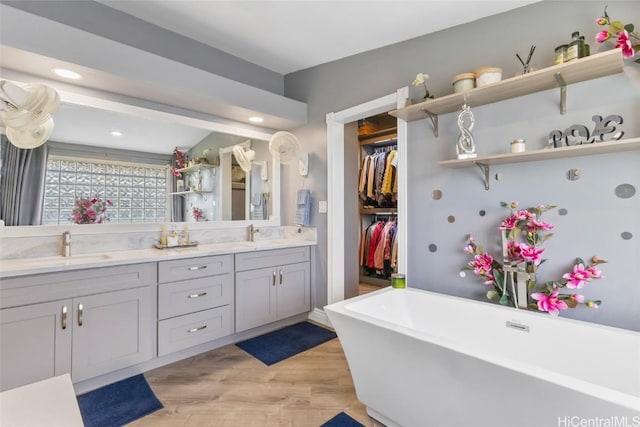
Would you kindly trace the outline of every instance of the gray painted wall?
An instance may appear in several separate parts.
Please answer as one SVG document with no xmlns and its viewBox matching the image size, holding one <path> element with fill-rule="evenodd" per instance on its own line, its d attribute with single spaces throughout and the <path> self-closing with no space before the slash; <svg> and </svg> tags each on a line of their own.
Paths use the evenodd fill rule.
<svg viewBox="0 0 640 427">
<path fill-rule="evenodd" d="M 640 254 L 640 151 L 500 166 L 492 168 L 492 175 L 500 171 L 505 177 L 500 181 L 491 180 L 491 191 L 485 191 L 478 168 L 446 169 L 437 165 L 436 161 L 455 158 L 454 142 L 459 133 L 456 125 L 457 113 L 440 116 L 440 137 L 434 138 L 429 120 L 413 121 L 409 126 L 408 245 L 408 279 L 410 286 L 483 300 L 487 288 L 472 274 L 463 279 L 457 274 L 469 259 L 462 251 L 467 234 L 471 233 L 497 255 L 497 224 L 506 215 L 498 202 L 516 200 L 524 207 L 540 204 L 555 204 L 569 212 L 565 217 L 552 210 L 545 218 L 556 226 L 554 237 L 545 244 L 547 261 L 539 271 L 541 280 L 558 279 L 572 264 L 575 257 L 589 258 L 595 254 L 610 262 L 602 267 L 606 278 L 588 285 L 584 292 L 587 297 L 603 299 L 603 304 L 599 310 L 578 309 L 562 312 L 564 316 L 640 331 L 640 289 L 637 285 Z M 502 66 L 504 78 L 515 75 L 520 68 L 514 53 L 527 54 L 531 45 L 538 46 L 532 62 L 538 69 L 552 64 L 556 45 L 568 42 L 572 31 L 579 31 L 586 36 L 593 53 L 599 50 L 593 39 L 599 28 L 595 23 L 607 3 L 611 17 L 640 25 L 640 10 L 636 1 L 598 2 L 546 1 L 499 15 L 285 76 L 285 95 L 308 103 L 309 124 L 294 131 L 317 161 L 309 181 L 318 201 L 326 197 L 326 134 L 325 115 L 395 92 L 397 88 L 409 85 L 417 72 L 430 73 L 429 88 L 437 97 L 451 93 L 451 80 L 454 75 L 485 65 Z M 568 114 L 559 115 L 557 89 L 473 109 L 476 121 L 474 133 L 480 155 L 508 152 L 511 139 L 525 138 L 529 150 L 543 147 L 549 131 L 579 123 L 591 127 L 591 115 L 621 114 L 626 121 L 622 127 L 628 137 L 640 136 L 640 65 L 628 63 L 621 74 L 568 87 Z M 313 221 L 319 232 L 318 265 L 326 264 L 326 215 L 316 214 Z M 320 267 L 314 281 L 317 308 L 326 303 L 325 274 Z M 638 190 L 633 198 L 625 199 L 615 198 L 614 189 L 620 183 L 632 184 Z M 574 168 L 582 170 L 582 178 L 577 181 L 566 180 L 567 171 Z M 439 188 L 445 196 L 439 201 L 431 200 L 431 191 Z M 283 199 L 286 206 L 291 204 L 291 192 L 285 189 Z M 632 233 L 632 240 L 623 240 L 619 235 L 625 231 Z M 418 99 L 422 95 L 412 87 L 412 98 Z M 436 245 L 437 251 L 429 252 L 429 244 Z M 447 222 L 450 215 L 455 216 L 455 223 Z M 487 212 L 482 218 L 478 213 L 481 209 Z"/>
</svg>

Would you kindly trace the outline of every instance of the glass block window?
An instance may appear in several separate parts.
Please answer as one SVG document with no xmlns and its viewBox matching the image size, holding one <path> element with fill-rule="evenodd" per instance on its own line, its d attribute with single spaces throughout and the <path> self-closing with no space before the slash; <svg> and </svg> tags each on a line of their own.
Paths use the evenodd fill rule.
<svg viewBox="0 0 640 427">
<path fill-rule="evenodd" d="M 107 209 L 110 223 L 130 223 L 161 222 L 166 220 L 167 208 L 167 185 L 168 175 L 166 166 L 106 162 L 50 156 L 48 160 L 45 187 L 43 224 L 63 224 L 71 222 L 71 216 L 76 198 L 98 197 L 109 200 L 114 204 Z"/>
</svg>

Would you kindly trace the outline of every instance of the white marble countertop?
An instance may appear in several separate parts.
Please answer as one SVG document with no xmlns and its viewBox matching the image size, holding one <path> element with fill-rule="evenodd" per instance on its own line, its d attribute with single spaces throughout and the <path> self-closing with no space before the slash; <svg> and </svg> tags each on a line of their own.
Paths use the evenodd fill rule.
<svg viewBox="0 0 640 427">
<path fill-rule="evenodd" d="M 261 250 L 279 249 L 283 248 L 316 245 L 316 240 L 286 239 L 273 239 L 275 240 L 244 241 L 204 244 L 193 247 L 159 249 L 153 248 L 134 250 L 128 250 L 74 255 L 72 246 L 72 255 L 68 257 L 57 256 L 33 258 L 27 258 L 0 260 L 0 278 L 6 278 L 45 273 L 67 271 L 91 268 L 131 264 L 198 257 L 214 255 L 231 254 Z"/>
</svg>

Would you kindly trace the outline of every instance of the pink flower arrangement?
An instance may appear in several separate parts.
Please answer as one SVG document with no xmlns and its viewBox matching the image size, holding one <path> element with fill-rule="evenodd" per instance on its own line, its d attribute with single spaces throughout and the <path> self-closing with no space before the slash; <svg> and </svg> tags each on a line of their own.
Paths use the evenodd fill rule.
<svg viewBox="0 0 640 427">
<path fill-rule="evenodd" d="M 181 169 L 186 168 L 188 165 L 188 160 L 184 153 L 176 147 L 173 152 L 175 159 L 176 166 L 172 168 L 173 175 L 177 177 L 181 176 L 180 168 Z"/>
<path fill-rule="evenodd" d="M 600 26 L 607 26 L 607 29 L 599 31 L 595 38 L 596 42 L 600 44 L 608 40 L 615 38 L 615 48 L 621 48 L 622 50 L 623 57 L 628 59 L 634 57 L 636 52 L 640 51 L 640 35 L 636 32 L 633 24 L 625 24 L 621 21 L 612 21 L 608 15 L 605 7 L 603 15 L 596 20 L 596 23 Z M 640 63 L 640 58 L 635 60 L 635 62 Z"/>
<path fill-rule="evenodd" d="M 505 249 L 508 257 L 503 261 L 513 264 L 525 263 L 528 272 L 533 273 L 537 267 L 545 261 L 542 257 L 544 250 L 541 245 L 552 236 L 548 231 L 553 230 L 553 225 L 540 220 L 543 213 L 556 207 L 541 205 L 523 210 L 518 210 L 518 202 L 505 203 L 501 202 L 501 206 L 511 208 L 510 215 L 501 222 L 498 228 L 504 233 L 507 240 Z M 604 277 L 597 265 L 607 262 L 594 256 L 589 265 L 578 257 L 571 271 L 563 275 L 561 280 L 545 282 L 537 292 L 531 293 L 530 297 L 534 300 L 529 306 L 556 316 L 562 310 L 576 307 L 580 304 L 596 309 L 602 302 L 586 300 L 585 296 L 577 293 L 565 294 L 561 293 L 563 287 L 575 291 L 584 287 L 587 282 Z M 469 236 L 464 251 L 474 257 L 463 269 L 472 271 L 483 280 L 485 285 L 491 286 L 486 295 L 490 300 L 500 295 L 500 303 L 504 305 L 513 305 L 510 290 L 505 288 L 505 274 L 503 265 L 488 253 Z M 527 280 L 527 290 L 533 291 L 537 284 L 535 280 Z"/>
<path fill-rule="evenodd" d="M 93 198 L 76 198 L 74 204 L 74 208 L 72 212 L 72 222 L 78 224 L 99 224 L 110 221 L 107 212 L 107 206 L 112 206 L 111 200 L 103 200 L 97 196 Z"/>
</svg>

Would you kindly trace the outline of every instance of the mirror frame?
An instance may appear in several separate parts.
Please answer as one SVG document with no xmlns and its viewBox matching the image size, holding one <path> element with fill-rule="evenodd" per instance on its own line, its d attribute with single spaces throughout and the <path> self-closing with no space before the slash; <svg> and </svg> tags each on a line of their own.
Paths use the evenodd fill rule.
<svg viewBox="0 0 640 427">
<path fill-rule="evenodd" d="M 169 121 L 182 125 L 196 127 L 214 132 L 228 134 L 268 142 L 273 134 L 242 127 L 238 125 L 233 125 L 176 114 L 86 95 L 56 88 L 60 96 L 61 102 L 71 104 L 137 116 L 145 119 Z M 0 237 L 23 237 L 53 235 L 57 235 L 71 228 L 73 233 L 80 234 L 88 234 L 146 232 L 160 230 L 160 224 L 172 224 L 171 220 L 166 222 L 123 224 L 69 224 L 47 225 L 13 226 L 0 226 Z M 188 223 L 192 230 L 236 227 L 246 227 L 250 224 L 261 226 L 281 226 L 280 203 L 281 188 L 280 171 L 280 162 L 272 156 L 270 175 L 271 187 L 272 212 L 268 220 L 225 220 Z"/>
</svg>

